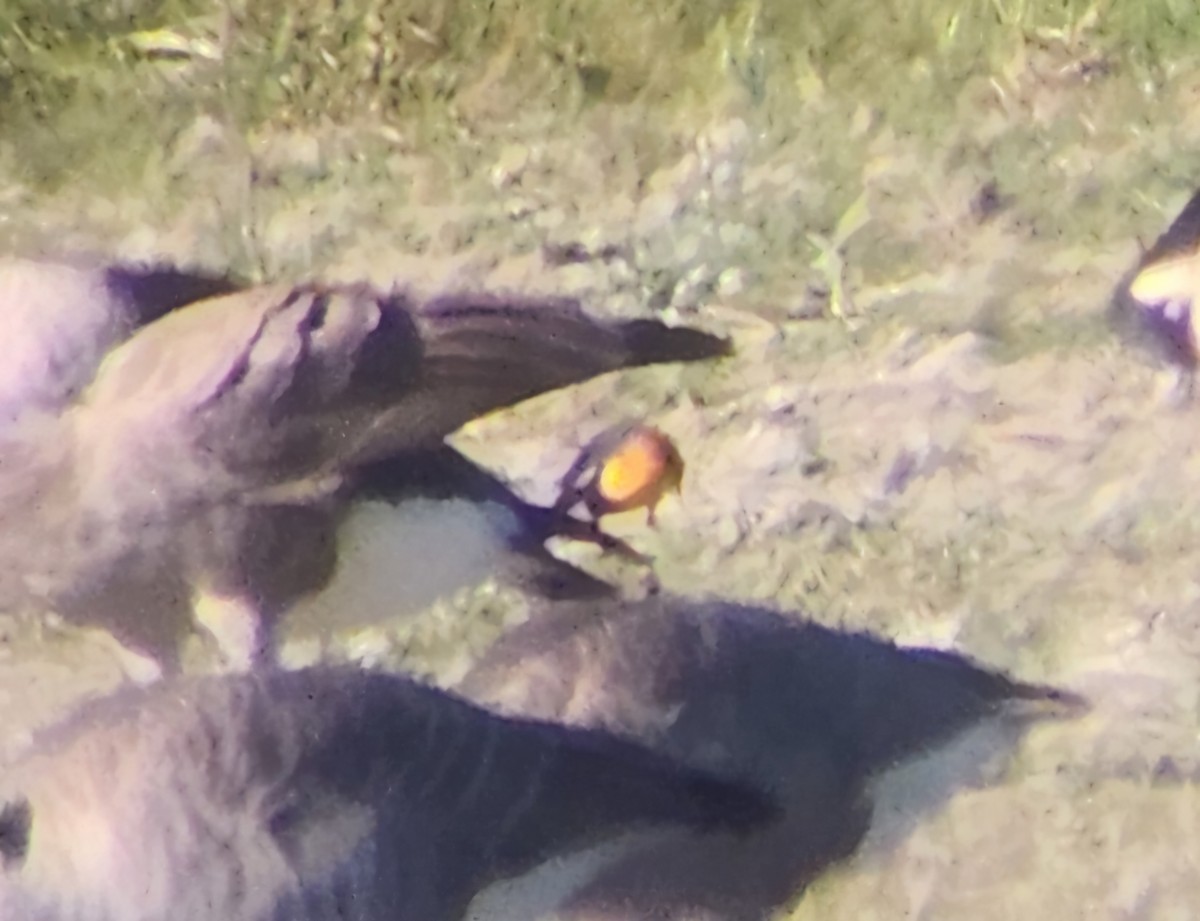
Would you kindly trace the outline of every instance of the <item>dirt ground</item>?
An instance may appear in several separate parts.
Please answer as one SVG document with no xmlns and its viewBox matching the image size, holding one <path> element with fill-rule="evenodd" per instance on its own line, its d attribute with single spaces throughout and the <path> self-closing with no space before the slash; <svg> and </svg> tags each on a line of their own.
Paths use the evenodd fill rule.
<svg viewBox="0 0 1200 921">
<path fill-rule="evenodd" d="M 362 279 L 432 291 L 469 287 L 574 295 L 599 315 L 658 316 L 729 333 L 738 353 L 717 365 L 646 370 L 599 381 L 470 425 L 455 441 L 533 500 L 546 501 L 577 448 L 603 425 L 644 415 L 675 437 L 689 465 L 682 497 L 667 504 L 653 533 L 635 516 L 614 529 L 653 555 L 664 588 L 682 595 L 762 602 L 835 626 L 869 630 L 900 642 L 955 649 L 1023 678 L 1077 690 L 1094 703 L 1086 719 L 1034 728 L 1015 753 L 900 835 L 889 817 L 928 773 L 949 770 L 954 751 L 933 754 L 895 779 L 859 854 L 825 875 L 780 919 L 1186 918 L 1200 901 L 1200 584 L 1197 580 L 1200 458 L 1192 406 L 1172 398 L 1173 372 L 1110 317 L 1110 297 L 1139 254 L 1191 195 L 1199 130 L 1196 69 L 1169 69 L 1152 88 L 1124 73 L 1088 68 L 1067 44 L 1030 53 L 1001 76 L 965 82 L 928 131 L 876 104 L 815 84 L 798 87 L 786 120 L 739 84 L 669 114 L 637 100 L 471 116 L 454 137 L 428 141 L 372 121 L 237 129 L 220 113 L 191 111 L 184 126 L 119 170 L 111 136 L 50 183 L 31 178 L 28 158 L 61 129 L 46 121 L 43 138 L 0 141 L 0 239 L 20 252 L 82 249 L 284 276 Z M 405 587 L 354 579 L 379 608 L 323 645 L 311 628 L 322 601 L 297 615 L 285 656 L 296 663 L 324 655 L 388 663 L 451 685 L 523 609 L 485 579 L 481 587 L 449 574 L 436 590 L 401 606 Z M 0 752 L 17 751 L 31 730 L 123 679 L 111 650 L 98 638 L 18 611 L 0 618 Z M 456 511 L 450 537 L 394 537 L 397 553 L 471 557 L 487 575 L 487 540 L 466 551 L 470 509 Z M 144 79 L 188 85 L 188 61 L 142 61 Z M 378 529 L 418 527 L 367 521 L 346 542 L 366 545 Z M 613 568 L 587 548 L 561 552 L 600 573 Z"/>
</svg>

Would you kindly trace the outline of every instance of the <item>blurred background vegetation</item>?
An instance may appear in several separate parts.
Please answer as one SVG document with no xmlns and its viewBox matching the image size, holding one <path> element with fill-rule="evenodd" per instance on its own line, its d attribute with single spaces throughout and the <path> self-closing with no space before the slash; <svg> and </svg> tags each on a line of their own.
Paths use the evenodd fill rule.
<svg viewBox="0 0 1200 921">
<path fill-rule="evenodd" d="M 1055 258 L 1086 267 L 1097 253 L 1152 239 L 1200 176 L 1200 4 L 1189 0 L 575 0 L 0 0 L 0 238 L 17 246 L 26 241 L 178 253 L 254 277 L 307 275 L 338 264 L 349 274 L 379 265 L 409 277 L 435 256 L 488 248 L 515 258 L 559 241 L 632 239 L 630 303 L 693 306 L 714 290 L 795 305 L 816 289 L 834 314 L 844 311 L 844 284 L 860 290 L 860 304 L 905 299 L 931 287 L 951 260 L 976 266 L 1006 305 L 1028 295 L 1039 267 L 1011 256 L 1016 238 L 1072 243 Z M 608 295 L 622 284 L 597 269 L 581 283 L 562 282 L 571 293 Z M 470 280 L 523 287 L 544 275 L 516 269 Z M 1037 327 L 1041 341 L 1075 341 L 1082 335 L 1073 321 L 1050 337 Z M 976 229 L 1015 202 L 1003 232 Z M 654 208 L 675 209 L 668 234 L 654 223 Z M 1040 291 L 1038 304 L 1057 305 L 1056 294 Z"/>
<path fill-rule="evenodd" d="M 965 81 L 1001 76 L 1023 66 L 1031 55 L 1051 55 L 1055 66 L 1083 75 L 1121 71 L 1139 85 L 1154 85 L 1193 54 L 1200 35 L 1200 4 L 1187 0 L 630 0 L 617 4 L 593 0 L 227 0 L 1 0 L 0 5 L 0 117 L 6 142 L 19 145 L 29 179 L 55 183 L 100 149 L 155 145 L 205 109 L 242 127 L 370 122 L 379 127 L 396 126 L 425 140 L 543 110 L 561 119 L 590 106 L 638 101 L 670 113 L 708 113 L 737 93 L 739 104 L 769 126 L 790 123 L 798 104 L 828 93 L 842 100 L 865 100 L 907 131 L 937 131 L 940 112 L 950 117 Z"/>
</svg>

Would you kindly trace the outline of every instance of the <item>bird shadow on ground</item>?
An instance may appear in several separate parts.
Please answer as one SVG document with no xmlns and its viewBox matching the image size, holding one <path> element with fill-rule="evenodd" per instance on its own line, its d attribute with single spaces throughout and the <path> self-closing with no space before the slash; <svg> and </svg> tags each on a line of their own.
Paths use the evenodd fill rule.
<svg viewBox="0 0 1200 921">
<path fill-rule="evenodd" d="M 1009 752 L 1034 719 L 1072 715 L 1084 709 L 1083 700 L 1052 688 L 1022 684 L 950 652 L 901 648 L 864 634 L 843 633 L 763 608 L 657 597 L 637 604 L 589 603 L 549 606 L 496 643 L 457 689 L 471 699 L 509 713 L 608 729 L 638 739 L 690 763 L 767 786 L 783 800 L 785 816 L 777 825 L 748 837 L 666 833 L 606 854 L 570 894 L 555 894 L 557 918 L 759 918 L 794 899 L 822 872 L 856 851 L 873 824 L 874 779 L 974 727 L 975 745 L 954 745 L 948 769 L 927 770 L 898 799 L 894 790 L 872 838 L 876 847 L 892 847 L 961 788 L 985 783 L 983 765 Z M 479 902 L 473 917 L 535 917 L 546 908 L 548 881 L 530 878 L 524 891 L 515 883 Z"/>
</svg>

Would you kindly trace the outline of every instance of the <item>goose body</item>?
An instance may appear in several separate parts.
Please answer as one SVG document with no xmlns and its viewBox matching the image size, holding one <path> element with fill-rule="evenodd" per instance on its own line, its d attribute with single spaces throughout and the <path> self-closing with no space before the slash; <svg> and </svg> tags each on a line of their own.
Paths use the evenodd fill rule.
<svg viewBox="0 0 1200 921">
<path fill-rule="evenodd" d="M 319 668 L 158 682 L 93 704 L 42 738 L 0 781 L 0 918 L 33 921 L 433 921 L 458 918 L 476 889 L 555 855 L 633 828 L 681 824 L 701 830 L 748 829 L 770 820 L 774 809 L 766 793 L 689 768 L 614 736 L 543 723 L 502 718 L 455 697 L 401 677 L 352 669 Z"/>
<path fill-rule="evenodd" d="M 105 625 L 125 644 L 170 666 L 192 618 L 211 631 L 230 665 L 241 669 L 270 656 L 272 625 L 295 599 L 324 585 L 336 567 L 336 528 L 366 469 L 444 450 L 443 439 L 471 419 L 530 397 L 626 367 L 716 357 L 729 351 L 726 341 L 701 331 L 646 321 L 604 322 L 588 316 L 574 301 L 456 295 L 426 300 L 361 286 L 265 285 L 189 300 L 204 284 L 149 284 L 169 270 L 144 271 L 137 297 L 113 295 L 113 278 L 133 277 L 135 270 L 110 267 L 80 276 L 75 268 L 41 265 L 24 273 L 37 281 L 7 288 L 29 301 L 61 275 L 72 294 L 51 299 L 59 317 L 48 335 L 17 335 L 23 365 L 40 370 L 44 401 L 9 389 L 26 404 L 0 432 L 0 607 L 49 607 L 70 619 Z M 89 348 L 56 352 L 75 315 L 111 323 L 105 335 L 80 336 Z M 21 323 L 33 324 L 37 311 L 14 311 Z M 56 369 L 70 367 L 70 382 Z"/>
<path fill-rule="evenodd" d="M 633 848 L 568 895 L 554 917 L 606 921 L 651 917 L 726 919 L 770 916 L 830 865 L 855 851 L 871 822 L 875 781 L 900 763 L 938 748 L 958 735 L 1000 716 L 994 728 L 1019 730 L 1037 717 L 1075 715 L 1084 703 L 1067 691 L 1024 683 L 949 651 L 900 647 L 871 635 L 842 632 L 762 607 L 662 597 L 635 604 L 597 601 L 568 606 L 549 605 L 502 637 L 457 687 L 466 697 L 501 712 L 611 731 L 641 742 L 693 766 L 751 780 L 778 793 L 783 819 L 750 835 L 694 837 L 681 829 L 665 843 Z M 1017 741 L 1001 730 L 1000 751 Z"/>
</svg>

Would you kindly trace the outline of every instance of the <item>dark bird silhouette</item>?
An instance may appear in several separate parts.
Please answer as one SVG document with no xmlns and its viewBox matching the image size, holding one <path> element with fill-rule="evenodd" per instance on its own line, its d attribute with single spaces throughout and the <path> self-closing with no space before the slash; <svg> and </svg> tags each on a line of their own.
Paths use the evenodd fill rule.
<svg viewBox="0 0 1200 921">
<path fill-rule="evenodd" d="M 191 615 L 212 632 L 230 664 L 244 668 L 270 651 L 272 624 L 296 598 L 321 586 L 336 566 L 336 526 L 364 469 L 442 450 L 444 438 L 467 421 L 521 400 L 622 368 L 717 357 L 729 352 L 728 342 L 705 332 L 643 320 L 607 323 L 587 316 L 574 301 L 455 295 L 425 301 L 357 286 L 268 285 L 191 301 L 216 281 L 168 269 L 104 269 L 56 301 L 56 323 L 16 337 L 46 399 L 28 399 L 0 433 L 0 599 L 6 607 L 49 606 L 71 620 L 100 623 L 126 644 L 171 665 Z M 73 328 L 77 344 L 59 356 L 57 329 Z"/>
<path fill-rule="evenodd" d="M 1013 717 L 998 724 L 1019 731 L 1033 717 L 1077 714 L 1084 702 L 1065 691 L 1018 682 L 954 654 L 930 649 L 904 649 L 866 635 L 843 633 L 761 608 L 660 598 L 633 605 L 597 603 L 550 607 L 503 636 L 458 686 L 463 695 L 502 712 L 602 728 L 636 739 L 692 765 L 751 779 L 780 795 L 785 819 L 743 840 L 717 836 L 689 841 L 683 833 L 633 849 L 569 897 L 556 916 L 616 919 L 656 917 L 758 919 L 796 896 L 824 868 L 855 851 L 870 824 L 872 801 L 869 784 L 882 773 L 994 715 Z"/>
<path fill-rule="evenodd" d="M 458 918 L 478 888 L 559 854 L 634 828 L 681 824 L 700 832 L 749 832 L 777 814 L 769 794 L 711 775 L 607 734 L 497 716 L 446 693 L 387 673 L 326 668 L 293 672 L 271 671 L 160 682 L 147 689 L 129 689 L 89 706 L 46 734 L 0 780 L 0 917 L 25 921 L 445 921 Z"/>
</svg>

